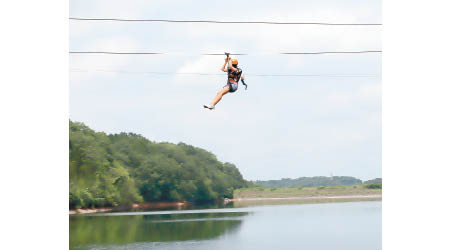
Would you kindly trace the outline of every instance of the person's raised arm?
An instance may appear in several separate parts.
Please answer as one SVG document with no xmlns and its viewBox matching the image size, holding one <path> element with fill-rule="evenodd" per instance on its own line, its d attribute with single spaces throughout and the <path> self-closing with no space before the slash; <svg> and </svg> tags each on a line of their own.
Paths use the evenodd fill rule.
<svg viewBox="0 0 450 250">
<path fill-rule="evenodd" d="M 226 60 L 225 61 L 224 65 L 223 65 L 221 70 L 224 72 L 228 72 L 226 68 L 225 68 L 229 59 L 229 57 L 228 57 L 224 59 Z"/>
</svg>

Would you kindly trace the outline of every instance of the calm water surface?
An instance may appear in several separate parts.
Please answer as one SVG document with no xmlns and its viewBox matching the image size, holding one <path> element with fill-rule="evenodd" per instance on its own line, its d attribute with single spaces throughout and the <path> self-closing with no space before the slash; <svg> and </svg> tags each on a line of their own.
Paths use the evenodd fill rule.
<svg viewBox="0 0 450 250">
<path fill-rule="evenodd" d="M 218 249 L 247 250 L 273 250 L 277 249 L 290 250 L 306 249 L 321 250 L 339 249 L 346 250 L 381 250 L 381 201 L 372 201 L 368 202 L 357 202 L 314 204 L 297 204 L 260 206 L 233 208 L 167 211 L 112 213 L 88 215 L 70 215 L 70 249 L 124 249 L 187 250 L 194 249 L 203 250 Z"/>
</svg>

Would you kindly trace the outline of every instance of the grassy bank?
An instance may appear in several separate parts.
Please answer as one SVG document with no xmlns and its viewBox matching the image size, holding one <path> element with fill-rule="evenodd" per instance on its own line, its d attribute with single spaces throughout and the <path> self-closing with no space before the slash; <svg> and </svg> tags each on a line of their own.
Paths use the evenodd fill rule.
<svg viewBox="0 0 450 250">
<path fill-rule="evenodd" d="M 274 188 L 265 188 L 261 187 L 243 188 L 234 190 L 234 199 L 262 198 L 278 198 L 301 197 L 319 197 L 324 196 L 328 197 L 337 196 L 349 196 L 353 195 L 357 196 L 366 195 L 381 195 L 382 191 L 381 186 L 375 185 L 353 185 L 349 186 L 329 186 L 307 187 Z"/>
</svg>

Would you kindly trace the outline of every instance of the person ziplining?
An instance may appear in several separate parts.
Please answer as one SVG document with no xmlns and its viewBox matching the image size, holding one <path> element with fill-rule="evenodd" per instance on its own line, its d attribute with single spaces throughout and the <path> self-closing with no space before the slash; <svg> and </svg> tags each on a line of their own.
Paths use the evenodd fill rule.
<svg viewBox="0 0 450 250">
<path fill-rule="evenodd" d="M 215 105 L 220 101 L 225 94 L 229 93 L 233 93 L 238 90 L 238 86 L 239 80 L 244 84 L 245 88 L 246 89 L 247 89 L 247 85 L 245 83 L 244 78 L 244 74 L 243 76 L 242 71 L 238 66 L 238 60 L 234 58 L 229 57 L 229 53 L 225 53 L 227 57 L 225 58 L 225 62 L 221 69 L 223 72 L 227 72 L 228 76 L 227 84 L 220 90 L 209 105 L 205 104 L 203 107 L 211 110 L 215 109 Z"/>
</svg>

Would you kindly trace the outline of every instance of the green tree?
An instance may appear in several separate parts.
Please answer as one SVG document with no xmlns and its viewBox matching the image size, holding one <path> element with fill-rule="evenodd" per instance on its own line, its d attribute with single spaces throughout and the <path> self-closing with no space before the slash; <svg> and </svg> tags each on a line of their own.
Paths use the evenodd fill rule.
<svg viewBox="0 0 450 250">
<path fill-rule="evenodd" d="M 218 161 L 215 155 L 203 149 L 182 143 L 177 144 L 152 142 L 144 137 L 133 133 L 107 134 L 94 131 L 82 123 L 69 121 L 69 171 L 70 175 L 69 194 L 69 204 L 71 208 L 128 205 L 135 202 L 150 201 L 173 201 L 178 200 L 201 201 L 208 201 L 232 197 L 234 189 L 246 187 L 254 184 L 245 180 L 235 165 Z"/>
</svg>

